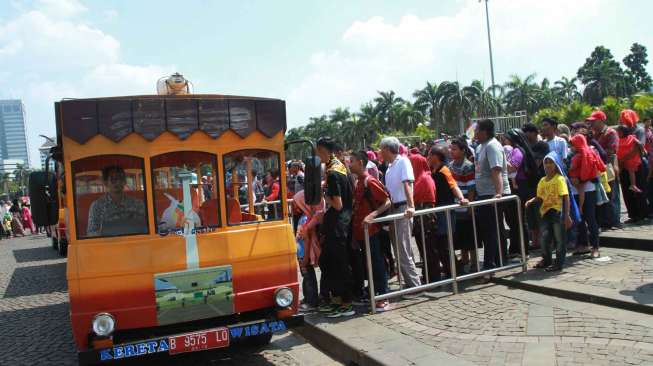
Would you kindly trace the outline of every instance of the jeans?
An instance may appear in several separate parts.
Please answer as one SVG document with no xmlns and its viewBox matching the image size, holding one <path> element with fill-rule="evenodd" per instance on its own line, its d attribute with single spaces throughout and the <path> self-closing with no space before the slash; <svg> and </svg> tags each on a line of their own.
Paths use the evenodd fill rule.
<svg viewBox="0 0 653 366">
<path fill-rule="evenodd" d="M 385 260 L 381 241 L 379 239 L 379 233 L 372 235 L 369 239 L 371 256 L 374 285 L 374 290 L 377 295 L 388 293 L 388 274 L 385 265 Z"/>
<path fill-rule="evenodd" d="M 612 207 L 612 226 L 618 226 L 621 221 L 621 198 L 620 185 L 619 180 L 620 182 L 619 176 L 616 176 L 614 180 L 610 182 L 611 192 L 611 198 L 610 196 Z"/>
<path fill-rule="evenodd" d="M 549 210 L 541 219 L 540 223 L 541 237 L 541 244 L 543 251 L 543 259 L 545 265 L 550 265 L 552 262 L 552 252 L 555 245 L 557 263 L 561 268 L 564 264 L 566 255 L 566 246 L 567 244 L 566 231 L 563 220 L 560 213 L 554 210 Z"/>
<path fill-rule="evenodd" d="M 598 226 L 596 218 L 596 208 L 597 196 L 596 191 L 591 191 L 589 192 L 584 192 L 584 203 L 581 217 L 581 221 L 578 225 L 578 232 L 577 247 L 587 247 L 589 243 L 595 249 L 599 248 L 598 238 L 599 234 Z M 575 196 L 578 203 L 579 201 L 578 196 Z"/>
<path fill-rule="evenodd" d="M 502 204 L 498 204 L 497 207 L 499 212 L 495 211 L 494 205 L 487 205 L 479 206 L 477 210 L 477 226 L 479 235 L 478 240 L 483 243 L 484 249 L 484 254 L 483 269 L 486 270 L 498 267 L 501 265 L 498 236 L 496 224 L 496 215 L 498 214 L 501 219 L 503 216 Z M 493 196 L 480 196 L 476 199 L 481 200 L 493 198 Z"/>
<path fill-rule="evenodd" d="M 302 287 L 304 302 L 312 306 L 318 306 L 319 304 L 317 279 L 314 267 L 309 265 L 302 272 Z"/>
</svg>

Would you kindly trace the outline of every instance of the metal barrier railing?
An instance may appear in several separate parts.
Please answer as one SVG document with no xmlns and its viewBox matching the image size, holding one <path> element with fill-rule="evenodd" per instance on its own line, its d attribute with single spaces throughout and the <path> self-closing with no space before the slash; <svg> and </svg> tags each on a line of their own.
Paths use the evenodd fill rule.
<svg viewBox="0 0 653 366">
<path fill-rule="evenodd" d="M 394 291 L 390 291 L 386 294 L 376 295 L 375 290 L 369 234 L 369 225 L 365 222 L 364 229 L 366 258 L 370 304 L 372 313 L 376 313 L 375 302 L 409 294 L 421 292 L 445 285 L 452 284 L 454 294 L 458 292 L 458 283 L 467 280 L 522 266 L 522 271 L 527 271 L 527 259 L 524 238 L 521 202 L 517 196 L 511 195 L 503 197 L 470 202 L 466 205 L 450 205 L 420 210 L 415 212 L 413 219 L 420 219 L 422 251 L 426 257 L 428 253 L 423 219 L 425 215 L 444 212 L 446 216 L 449 256 L 450 278 L 430 283 L 427 260 L 423 257 L 425 279 L 427 283 L 422 285 L 403 289 L 402 281 L 401 260 L 396 257 L 397 277 L 401 289 Z M 471 214 L 477 272 L 459 276 L 456 272 L 456 257 L 453 240 L 453 232 L 451 215 L 453 211 L 462 208 L 470 208 Z M 499 255 L 499 267 L 480 271 L 480 266 L 475 207 L 493 205 L 495 216 L 495 223 L 497 234 L 497 248 Z M 503 221 L 503 216 L 499 217 L 500 210 L 497 205 L 512 201 L 516 202 L 519 227 L 519 235 L 521 255 L 521 262 L 504 265 L 503 248 L 499 226 L 499 221 Z M 407 219 L 402 212 L 374 219 L 372 223 L 376 224 L 392 222 L 393 227 L 395 252 L 398 257 L 400 243 L 397 232 L 397 220 Z"/>
<path fill-rule="evenodd" d="M 282 201 L 280 200 L 276 200 L 272 201 L 265 201 L 254 203 L 253 206 L 256 207 L 265 206 L 267 209 L 271 204 L 273 211 L 274 218 L 278 217 L 277 205 L 280 205 Z M 291 225 L 293 224 L 292 209 L 293 199 L 288 199 L 286 200 L 288 207 L 288 211 L 289 221 Z M 240 207 L 241 209 L 250 207 L 248 204 L 241 204 Z"/>
</svg>

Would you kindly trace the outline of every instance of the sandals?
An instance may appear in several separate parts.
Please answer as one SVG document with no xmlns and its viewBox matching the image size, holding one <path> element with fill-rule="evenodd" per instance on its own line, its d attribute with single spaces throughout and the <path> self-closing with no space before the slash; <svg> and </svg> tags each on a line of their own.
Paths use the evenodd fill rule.
<svg viewBox="0 0 653 366">
<path fill-rule="evenodd" d="M 543 260 L 539 262 L 533 267 L 539 269 L 544 269 L 550 266 L 549 264 L 545 263 L 545 261 Z"/>
<path fill-rule="evenodd" d="M 562 267 L 556 264 L 546 267 L 545 270 L 547 272 L 557 272 L 562 270 Z"/>
</svg>

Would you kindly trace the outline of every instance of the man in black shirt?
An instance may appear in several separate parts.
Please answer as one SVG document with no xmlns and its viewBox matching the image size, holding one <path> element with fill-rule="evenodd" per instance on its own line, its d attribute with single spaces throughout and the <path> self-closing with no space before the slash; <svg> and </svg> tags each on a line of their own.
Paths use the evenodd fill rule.
<svg viewBox="0 0 653 366">
<path fill-rule="evenodd" d="M 317 140 L 317 151 L 326 168 L 325 200 L 327 205 L 322 227 L 321 240 L 322 250 L 320 258 L 320 268 L 322 272 L 323 284 L 326 288 L 323 293 L 331 293 L 331 304 L 321 307 L 319 311 L 328 313 L 327 317 L 336 317 L 351 316 L 355 314 L 351 303 L 352 299 L 351 289 L 353 285 L 351 269 L 348 258 L 348 246 L 350 241 L 352 209 L 353 205 L 352 189 L 347 174 L 346 166 L 334 156 L 334 152 L 337 146 L 336 142 L 327 136 Z"/>
</svg>

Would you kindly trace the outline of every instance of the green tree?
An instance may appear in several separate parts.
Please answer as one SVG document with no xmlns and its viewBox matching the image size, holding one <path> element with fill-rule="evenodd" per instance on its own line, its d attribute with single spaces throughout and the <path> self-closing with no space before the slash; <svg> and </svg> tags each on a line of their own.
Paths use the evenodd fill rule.
<svg viewBox="0 0 653 366">
<path fill-rule="evenodd" d="M 538 85 L 534 82 L 535 74 L 531 74 L 523 79 L 517 75 L 511 75 L 510 80 L 503 85 L 507 91 L 505 97 L 506 106 L 509 112 L 513 112 L 522 110 L 526 110 L 528 114 L 532 114 L 536 112 L 538 108 L 538 97 L 539 89 Z"/>
<path fill-rule="evenodd" d="M 405 132 L 408 133 L 415 130 L 419 124 L 423 124 L 427 119 L 423 113 L 412 103 L 408 102 L 404 102 L 404 103 L 399 109 L 398 116 L 400 129 Z"/>
<path fill-rule="evenodd" d="M 592 112 L 592 107 L 588 104 L 578 101 L 576 101 L 563 107 L 561 113 L 561 117 L 560 121 L 564 123 L 569 124 L 580 121 L 584 121 Z"/>
<path fill-rule="evenodd" d="M 563 76 L 562 78 L 554 83 L 553 91 L 557 94 L 558 98 L 566 103 L 571 103 L 581 98 L 581 94 L 578 92 L 578 88 L 576 84 L 577 79 L 578 78 L 574 77 L 570 79 Z"/>
<path fill-rule="evenodd" d="M 619 63 L 615 61 L 609 49 L 598 45 L 586 60 L 584 65 L 579 68 L 577 75 L 579 80 L 585 87 L 583 97 L 585 101 L 594 106 L 598 105 L 602 102 L 604 98 L 611 95 L 616 96 L 625 96 L 624 91 L 624 74 Z"/>
<path fill-rule="evenodd" d="M 458 124 L 457 133 L 462 133 L 465 128 L 465 120 L 472 116 L 477 98 L 478 92 L 474 87 L 470 86 L 461 88 L 459 82 L 443 82 L 438 89 L 439 98 L 438 99 L 438 108 L 442 113 L 444 118 L 450 121 Z"/>
<path fill-rule="evenodd" d="M 646 66 L 648 63 L 646 47 L 635 42 L 630 49 L 631 53 L 624 58 L 623 62 L 628 69 L 626 72 L 626 77 L 634 90 L 635 91 L 642 91 L 646 92 L 650 91 L 653 85 L 653 81 L 647 71 Z"/>
<path fill-rule="evenodd" d="M 642 93 L 634 96 L 633 99 L 633 109 L 640 115 L 640 119 L 653 118 L 653 93 Z"/>
<path fill-rule="evenodd" d="M 405 101 L 401 97 L 397 97 L 394 91 L 391 90 L 386 92 L 378 91 L 378 96 L 374 100 L 377 114 L 381 121 L 383 121 L 389 130 L 394 130 L 398 128 L 397 123 L 398 112 L 401 110 L 401 106 Z"/>
<path fill-rule="evenodd" d="M 429 116 L 432 128 L 435 129 L 437 135 L 443 122 L 441 113 L 438 107 L 438 84 L 427 82 L 425 87 L 417 90 L 412 94 L 415 99 L 414 106 L 424 114 Z"/>
<path fill-rule="evenodd" d="M 620 112 L 624 109 L 629 108 L 629 104 L 626 100 L 622 98 L 610 97 L 605 97 L 600 107 L 601 110 L 606 114 L 607 118 L 607 124 L 612 125 L 617 124 L 619 120 Z"/>
</svg>

